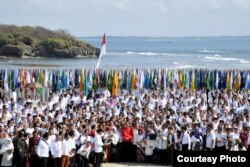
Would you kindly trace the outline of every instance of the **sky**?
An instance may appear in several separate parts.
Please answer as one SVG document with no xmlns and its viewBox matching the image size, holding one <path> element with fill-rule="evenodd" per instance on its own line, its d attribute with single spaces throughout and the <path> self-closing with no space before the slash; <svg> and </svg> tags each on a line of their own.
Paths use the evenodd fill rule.
<svg viewBox="0 0 250 167">
<path fill-rule="evenodd" d="M 250 0 L 0 0 L 0 24 L 13 24 L 20 25 L 43 26 L 54 30 L 61 29 L 67 30 L 75 36 L 79 37 L 86 36 L 101 36 L 104 32 L 109 36 L 143 36 L 166 37 L 180 37 L 203 36 L 241 36 L 250 35 Z"/>
</svg>

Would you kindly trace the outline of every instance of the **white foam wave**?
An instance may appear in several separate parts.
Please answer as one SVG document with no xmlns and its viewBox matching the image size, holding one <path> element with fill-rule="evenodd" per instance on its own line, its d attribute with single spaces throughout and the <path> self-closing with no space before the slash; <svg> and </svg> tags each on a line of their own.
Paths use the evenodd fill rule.
<svg viewBox="0 0 250 167">
<path fill-rule="evenodd" d="M 212 60 L 227 61 L 239 61 L 242 59 L 231 57 L 221 57 L 220 55 L 216 54 L 213 56 L 207 56 L 203 58 L 205 59 Z"/>
<path fill-rule="evenodd" d="M 174 65 L 178 65 L 182 64 L 182 63 L 174 61 L 173 63 Z"/>
<path fill-rule="evenodd" d="M 187 68 L 195 68 L 195 66 L 191 65 L 182 65 L 175 68 L 182 68 L 180 69 Z"/>
<path fill-rule="evenodd" d="M 126 54 L 135 54 L 135 52 L 127 51 Z"/>
<path fill-rule="evenodd" d="M 139 56 L 140 55 L 152 56 L 161 55 L 159 53 L 151 52 L 139 52 Z"/>
<path fill-rule="evenodd" d="M 212 50 L 202 49 L 204 50 L 200 50 L 197 52 L 202 53 L 224 53 L 222 51 L 218 51 Z"/>
<path fill-rule="evenodd" d="M 245 64 L 249 64 L 250 62 L 246 60 L 243 59 L 239 61 L 240 63 Z"/>
<path fill-rule="evenodd" d="M 176 54 L 168 53 L 163 53 L 160 55 L 166 56 L 170 56 L 171 57 L 176 56 Z"/>
</svg>

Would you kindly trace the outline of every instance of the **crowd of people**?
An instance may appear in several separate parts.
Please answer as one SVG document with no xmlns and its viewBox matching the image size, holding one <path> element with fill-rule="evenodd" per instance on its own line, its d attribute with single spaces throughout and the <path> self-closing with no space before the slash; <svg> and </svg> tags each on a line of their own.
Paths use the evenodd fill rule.
<svg viewBox="0 0 250 167">
<path fill-rule="evenodd" d="M 74 88 L 58 91 L 51 91 L 48 100 L 44 101 L 37 97 L 27 96 L 23 98 L 16 97 L 15 93 L 10 97 L 3 93 L 0 94 L 0 166 L 5 167 L 9 166 L 18 167 L 24 167 L 28 164 L 32 167 L 87 167 L 91 166 L 98 167 L 105 162 L 127 162 L 171 164 L 174 150 L 185 151 L 250 151 L 250 140 L 249 129 L 250 125 L 249 110 L 250 93 L 246 90 L 213 90 L 209 91 L 204 89 L 195 90 L 179 89 L 171 87 L 164 90 L 158 88 L 149 90 L 143 89 L 130 92 L 124 90 L 120 91 L 118 96 L 112 97 L 108 89 L 101 88 L 96 91 L 89 91 L 88 96 Z"/>
</svg>

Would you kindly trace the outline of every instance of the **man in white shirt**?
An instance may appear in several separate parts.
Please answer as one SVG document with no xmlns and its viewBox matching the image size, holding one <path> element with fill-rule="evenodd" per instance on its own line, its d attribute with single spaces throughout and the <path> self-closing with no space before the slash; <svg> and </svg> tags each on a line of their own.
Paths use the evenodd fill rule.
<svg viewBox="0 0 250 167">
<path fill-rule="evenodd" d="M 51 147 L 51 151 L 52 157 L 54 161 L 53 165 L 55 166 L 53 167 L 59 167 L 60 163 L 60 161 L 62 154 L 62 139 L 60 134 L 57 134 L 56 136 L 56 140 L 52 142 Z"/>
<path fill-rule="evenodd" d="M 36 152 L 40 160 L 39 165 L 40 163 L 40 167 L 47 167 L 47 163 L 49 155 L 49 144 L 47 142 L 49 135 L 48 133 L 45 133 L 43 136 L 42 140 L 41 138 L 38 144 Z"/>
<path fill-rule="evenodd" d="M 215 149 L 215 145 L 216 137 L 214 131 L 212 130 L 213 128 L 212 124 L 209 124 L 207 128 L 206 141 L 206 150 L 209 151 L 213 151 L 214 147 Z"/>
<path fill-rule="evenodd" d="M 216 151 L 223 151 L 227 148 L 225 147 L 226 145 L 227 136 L 226 133 L 222 131 L 222 127 L 219 126 L 218 129 L 217 133 L 215 134 L 216 138 Z"/>
<path fill-rule="evenodd" d="M 191 138 L 187 131 L 187 127 L 185 126 L 183 126 L 182 129 L 182 151 L 189 151 L 191 148 Z"/>
<path fill-rule="evenodd" d="M 94 139 L 94 145 L 95 161 L 95 165 L 93 166 L 98 167 L 102 166 L 101 165 L 102 157 L 103 148 L 102 135 L 102 129 L 98 129 L 97 132 L 97 134 Z"/>
</svg>

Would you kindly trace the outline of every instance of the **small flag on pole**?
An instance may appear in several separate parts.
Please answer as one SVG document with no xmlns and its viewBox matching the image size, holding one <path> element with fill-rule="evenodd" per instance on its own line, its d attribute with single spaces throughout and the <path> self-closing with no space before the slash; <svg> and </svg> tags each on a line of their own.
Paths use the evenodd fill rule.
<svg viewBox="0 0 250 167">
<path fill-rule="evenodd" d="M 104 33 L 102 41 L 102 45 L 101 50 L 98 61 L 96 67 L 96 69 L 100 67 L 99 66 L 101 61 L 102 56 L 106 54 L 106 40 L 105 33 Z"/>
</svg>

